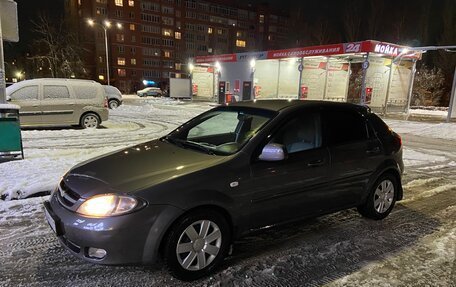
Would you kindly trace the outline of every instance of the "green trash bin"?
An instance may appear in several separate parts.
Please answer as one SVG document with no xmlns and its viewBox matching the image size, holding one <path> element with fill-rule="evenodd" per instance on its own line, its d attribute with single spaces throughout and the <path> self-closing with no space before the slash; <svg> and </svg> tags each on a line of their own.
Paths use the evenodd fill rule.
<svg viewBox="0 0 456 287">
<path fill-rule="evenodd" d="M 14 159 L 19 157 L 24 158 L 23 154 L 23 150 L 21 133 L 19 115 L 19 106 L 7 104 L 0 104 L 0 160 L 10 159 Z"/>
</svg>

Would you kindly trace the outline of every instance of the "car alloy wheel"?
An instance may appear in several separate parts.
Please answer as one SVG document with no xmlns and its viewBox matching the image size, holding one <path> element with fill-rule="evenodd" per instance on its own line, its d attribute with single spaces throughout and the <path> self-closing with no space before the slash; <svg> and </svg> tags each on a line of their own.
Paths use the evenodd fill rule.
<svg viewBox="0 0 456 287">
<path fill-rule="evenodd" d="M 231 228 L 225 216 L 215 210 L 209 209 L 199 209 L 191 212 L 182 216 L 174 222 L 163 241 L 163 250 L 162 248 L 164 262 L 171 273 L 178 279 L 188 281 L 194 280 L 202 277 L 210 273 L 221 263 L 228 252 L 231 241 Z"/>
<path fill-rule="evenodd" d="M 379 220 L 385 218 L 390 213 L 394 206 L 396 200 L 398 188 L 398 182 L 396 177 L 390 173 L 386 173 L 379 177 L 379 178 L 372 187 L 368 196 L 365 203 L 361 205 L 357 208 L 360 213 L 364 216 L 372 219 Z"/>
<path fill-rule="evenodd" d="M 374 206 L 375 210 L 379 213 L 384 213 L 389 209 L 393 202 L 395 193 L 394 187 L 393 183 L 390 180 L 386 179 L 382 181 L 381 181 L 379 185 L 377 187 L 374 194 Z"/>
<path fill-rule="evenodd" d="M 220 251 L 222 240 L 222 234 L 217 224 L 209 220 L 201 220 L 193 223 L 184 230 L 180 236 L 176 249 L 176 253 L 179 264 L 185 269 L 188 270 L 196 271 L 206 268 L 216 257 Z"/>
</svg>

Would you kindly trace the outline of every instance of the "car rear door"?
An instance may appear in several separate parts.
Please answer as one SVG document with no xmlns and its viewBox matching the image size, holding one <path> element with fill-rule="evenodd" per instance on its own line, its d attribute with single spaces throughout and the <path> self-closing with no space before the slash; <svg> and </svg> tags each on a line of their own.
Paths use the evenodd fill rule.
<svg viewBox="0 0 456 287">
<path fill-rule="evenodd" d="M 253 227 L 259 227 L 297 219 L 310 214 L 319 213 L 322 209 L 322 204 L 326 195 L 327 180 L 329 164 L 329 152 L 321 143 L 321 127 L 320 114 L 316 112 L 304 112 L 293 116 L 274 132 L 269 143 L 276 143 L 284 145 L 288 152 L 288 156 L 285 160 L 273 162 L 254 160 L 251 166 L 251 178 L 249 182 L 243 184 L 245 189 L 249 190 L 250 196 L 249 218 Z"/>
<path fill-rule="evenodd" d="M 328 147 L 330 152 L 331 164 L 329 172 L 329 182 L 332 191 L 331 198 L 328 198 L 328 209 L 338 209 L 359 204 L 363 194 L 365 192 L 369 177 L 378 165 L 380 160 L 381 150 L 380 142 L 375 138 L 369 138 L 367 122 L 365 116 L 356 110 L 341 108 L 325 108 L 323 115 L 323 137 L 324 145 Z"/>
<path fill-rule="evenodd" d="M 75 102 L 74 98 L 70 94 L 70 92 L 67 85 L 52 83 L 45 83 L 43 86 L 43 97 L 41 102 L 42 112 L 42 118 L 43 124 L 53 125 L 68 124 L 72 123 L 73 116 L 74 112 Z"/>
</svg>

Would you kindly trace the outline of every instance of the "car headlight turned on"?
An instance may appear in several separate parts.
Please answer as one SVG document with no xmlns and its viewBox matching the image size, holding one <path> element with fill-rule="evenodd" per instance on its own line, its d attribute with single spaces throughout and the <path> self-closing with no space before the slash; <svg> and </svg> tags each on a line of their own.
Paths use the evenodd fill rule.
<svg viewBox="0 0 456 287">
<path fill-rule="evenodd" d="M 94 196 L 85 201 L 77 210 L 76 212 L 83 215 L 93 217 L 104 217 L 121 215 L 129 212 L 136 208 L 140 204 L 138 200 L 132 197 L 122 195 L 108 194 L 100 195 Z"/>
</svg>

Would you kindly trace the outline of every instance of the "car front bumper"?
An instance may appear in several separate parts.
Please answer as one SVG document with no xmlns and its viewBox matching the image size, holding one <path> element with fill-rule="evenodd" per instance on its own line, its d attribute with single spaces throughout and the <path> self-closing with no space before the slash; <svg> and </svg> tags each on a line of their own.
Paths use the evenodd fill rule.
<svg viewBox="0 0 456 287">
<path fill-rule="evenodd" d="M 151 264 L 156 261 L 160 243 L 167 229 L 178 216 L 183 213 L 181 209 L 166 205 L 150 205 L 136 212 L 120 216 L 100 218 L 89 218 L 69 210 L 62 206 L 54 193 L 51 197 L 49 202 L 45 202 L 46 218 L 63 246 L 74 255 L 89 262 L 112 265 L 123 264 Z M 100 259 L 89 256 L 89 247 L 106 250 L 106 255 Z"/>
</svg>

